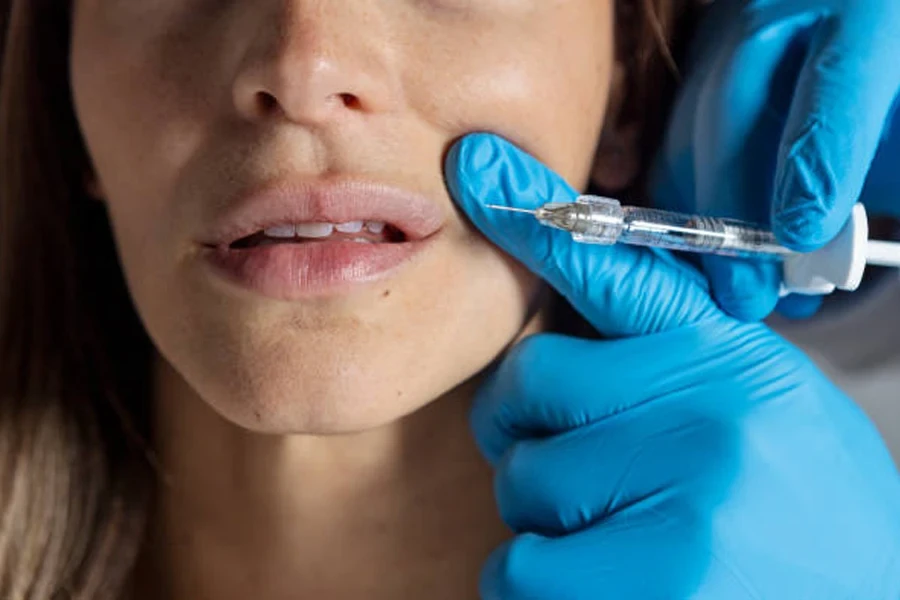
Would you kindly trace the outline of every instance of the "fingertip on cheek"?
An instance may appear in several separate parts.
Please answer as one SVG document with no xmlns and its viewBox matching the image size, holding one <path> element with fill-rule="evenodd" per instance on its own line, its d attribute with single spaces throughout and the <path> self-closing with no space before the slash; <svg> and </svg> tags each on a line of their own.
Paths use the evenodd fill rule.
<svg viewBox="0 0 900 600">
<path fill-rule="evenodd" d="M 484 212 L 484 204 L 490 200 L 485 197 L 484 174 L 496 160 L 488 134 L 471 134 L 456 141 L 450 148 L 445 159 L 445 180 L 452 199 L 473 221 Z"/>
</svg>

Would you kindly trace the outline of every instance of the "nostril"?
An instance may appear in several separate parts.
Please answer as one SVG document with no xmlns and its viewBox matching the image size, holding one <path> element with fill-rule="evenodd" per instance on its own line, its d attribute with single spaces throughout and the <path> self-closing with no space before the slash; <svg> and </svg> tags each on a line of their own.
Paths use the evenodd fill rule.
<svg viewBox="0 0 900 600">
<path fill-rule="evenodd" d="M 269 115 L 278 110 L 278 100 L 271 94 L 267 92 L 259 92 L 257 96 L 257 100 L 260 111 L 265 115 Z"/>
<path fill-rule="evenodd" d="M 338 95 L 340 99 L 346 108 L 354 110 L 359 110 L 361 107 L 361 101 L 356 95 L 348 93 L 342 93 Z"/>
</svg>

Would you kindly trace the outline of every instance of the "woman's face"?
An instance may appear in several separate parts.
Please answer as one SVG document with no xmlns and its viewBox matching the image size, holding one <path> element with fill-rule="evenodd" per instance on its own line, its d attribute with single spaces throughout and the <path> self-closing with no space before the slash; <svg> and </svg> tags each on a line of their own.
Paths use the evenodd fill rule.
<svg viewBox="0 0 900 600">
<path fill-rule="evenodd" d="M 97 187 L 108 208 L 126 278 L 139 314 L 162 356 L 204 400 L 227 419 L 260 432 L 319 432 L 356 431 L 395 420 L 447 392 L 484 368 L 518 335 L 526 321 L 540 283 L 482 238 L 454 208 L 442 178 L 442 158 L 451 143 L 468 132 L 491 131 L 519 144 L 579 187 L 585 185 L 605 110 L 613 68 L 612 0 L 75 0 L 71 64 L 75 108 L 95 167 Z"/>
</svg>

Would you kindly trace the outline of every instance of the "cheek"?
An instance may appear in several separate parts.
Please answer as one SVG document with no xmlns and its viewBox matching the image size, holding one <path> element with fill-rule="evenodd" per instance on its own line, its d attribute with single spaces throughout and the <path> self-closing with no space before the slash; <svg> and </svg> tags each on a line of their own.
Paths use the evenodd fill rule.
<svg viewBox="0 0 900 600">
<path fill-rule="evenodd" d="M 124 251 L 135 245 L 142 253 L 158 237 L 153 229 L 170 229 L 172 219 L 171 192 L 180 176 L 195 158 L 209 131 L 209 99 L 220 94 L 218 90 L 212 91 L 215 66 L 198 64 L 192 57 L 203 56 L 198 50 L 204 42 L 198 38 L 191 47 L 165 34 L 165 21 L 153 9 L 139 10 L 138 3 L 107 2 L 103 0 L 83 0 L 75 3 L 70 58 L 70 71 L 74 110 L 93 164 L 97 187 L 109 210 Z M 209 98 L 203 99 L 197 91 L 202 88 L 209 90 Z"/>
<path fill-rule="evenodd" d="M 485 34 L 476 27 L 453 36 L 425 29 L 420 34 L 427 35 L 431 42 L 420 41 L 421 52 L 406 69 L 412 79 L 407 87 L 417 94 L 414 105 L 432 108 L 429 117 L 443 128 L 460 134 L 475 131 L 488 131 L 501 135 L 527 150 L 565 178 L 576 188 L 583 188 L 588 179 L 596 145 L 606 112 L 614 69 L 613 8 L 610 0 L 548 0 L 527 19 L 512 22 L 506 27 L 494 23 Z M 433 64 L 441 64 L 444 68 L 434 69 Z"/>
</svg>

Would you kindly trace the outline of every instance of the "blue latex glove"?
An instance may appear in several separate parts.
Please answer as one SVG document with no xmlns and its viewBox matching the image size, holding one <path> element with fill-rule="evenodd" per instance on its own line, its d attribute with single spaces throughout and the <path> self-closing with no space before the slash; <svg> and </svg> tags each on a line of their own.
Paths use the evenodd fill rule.
<svg viewBox="0 0 900 600">
<path fill-rule="evenodd" d="M 571 201 L 577 193 L 530 157 L 496 137 L 478 133 L 461 141 L 448 155 L 447 184 L 463 210 L 486 236 L 557 288 L 601 331 L 627 337 L 607 341 L 581 340 L 548 333 L 530 337 L 513 349 L 477 394 L 471 422 L 478 445 L 496 469 L 496 495 L 502 517 L 517 536 L 491 556 L 482 576 L 481 595 L 486 600 L 706 599 L 711 600 L 900 599 L 900 479 L 872 423 L 798 351 L 761 324 L 736 322 L 717 308 L 696 272 L 665 254 L 635 247 L 575 245 L 566 233 L 539 226 L 531 217 L 485 209 L 484 202 L 531 208 L 547 201 Z"/>
<path fill-rule="evenodd" d="M 652 187 L 653 197 L 661 207 L 688 212 L 748 219 L 771 226 L 781 242 L 797 250 L 817 249 L 833 238 L 848 219 L 852 205 L 860 199 L 872 214 L 900 217 L 900 110 L 896 110 L 900 89 L 900 1 L 891 0 L 715 0 L 698 31 Z M 705 256 L 702 261 L 720 305 L 738 318 L 755 319 L 765 316 L 776 306 L 780 271 L 777 266 Z M 798 316 L 814 312 L 821 299 L 794 297 L 789 310 Z"/>
</svg>

